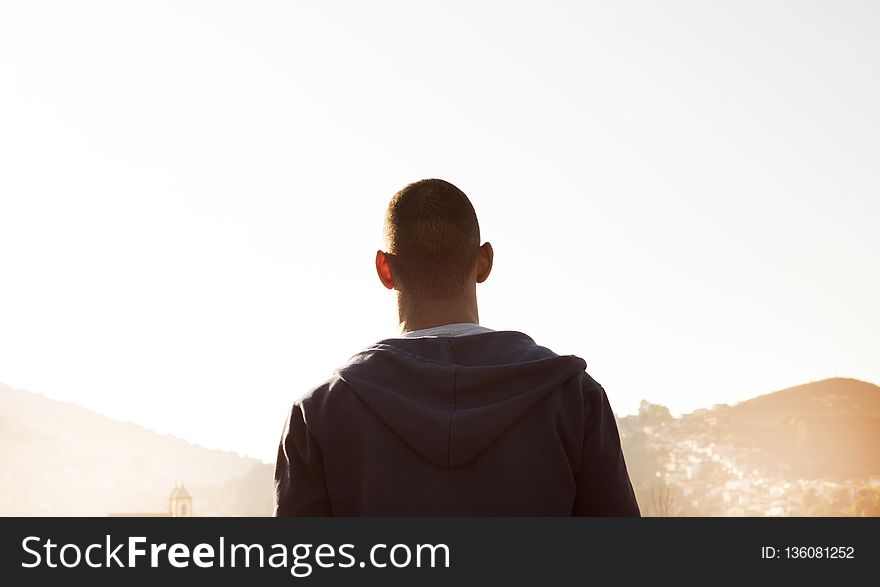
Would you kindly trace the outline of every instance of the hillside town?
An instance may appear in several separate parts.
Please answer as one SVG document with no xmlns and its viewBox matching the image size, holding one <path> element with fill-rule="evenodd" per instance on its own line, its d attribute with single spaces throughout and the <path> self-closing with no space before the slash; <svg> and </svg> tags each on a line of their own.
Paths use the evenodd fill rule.
<svg viewBox="0 0 880 587">
<path fill-rule="evenodd" d="M 880 474 L 848 479 L 816 478 L 798 478 L 787 463 L 767 459 L 761 448 L 734 441 L 722 441 L 726 406 L 704 409 L 680 418 L 673 418 L 663 406 L 643 402 L 638 415 L 620 418 L 619 426 L 632 480 L 644 514 L 660 516 L 880 516 Z"/>
</svg>

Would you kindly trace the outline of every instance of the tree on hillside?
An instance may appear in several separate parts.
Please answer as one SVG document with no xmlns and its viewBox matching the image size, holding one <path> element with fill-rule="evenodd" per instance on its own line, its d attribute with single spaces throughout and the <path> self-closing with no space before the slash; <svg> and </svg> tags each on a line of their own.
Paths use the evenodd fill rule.
<svg viewBox="0 0 880 587">
<path fill-rule="evenodd" d="M 663 481 L 657 479 L 657 482 L 651 485 L 651 506 L 653 510 L 653 515 L 659 517 L 671 517 L 676 515 L 675 501 L 670 487 Z"/>
<path fill-rule="evenodd" d="M 641 424 L 645 426 L 661 426 L 674 420 L 668 408 L 662 405 L 649 402 L 646 400 L 642 400 L 639 405 L 638 418 Z"/>
</svg>

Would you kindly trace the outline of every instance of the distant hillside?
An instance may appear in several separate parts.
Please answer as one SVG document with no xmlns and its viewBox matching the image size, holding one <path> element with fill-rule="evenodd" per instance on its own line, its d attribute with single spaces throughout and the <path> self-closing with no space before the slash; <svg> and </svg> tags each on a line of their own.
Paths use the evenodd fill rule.
<svg viewBox="0 0 880 587">
<path fill-rule="evenodd" d="M 731 413 L 743 421 L 747 421 L 757 424 L 776 424 L 788 418 L 799 418 L 822 417 L 835 414 L 848 414 L 859 413 L 867 416 L 880 417 L 880 387 L 867 382 L 846 378 L 831 378 L 785 389 L 756 397 L 733 406 Z"/>
<path fill-rule="evenodd" d="M 75 405 L 49 399 L 41 395 L 19 390 L 0 384 L 0 515 L 105 515 L 111 512 L 161 512 L 167 508 L 166 500 L 175 482 L 182 481 L 193 496 L 193 508 L 196 515 L 268 515 L 271 510 L 271 466 L 231 452 L 206 449 L 172 436 L 157 433 L 138 425 L 116 421 Z"/>
<path fill-rule="evenodd" d="M 725 409 L 717 410 L 720 432 L 728 432 L 735 444 L 759 450 L 762 460 L 784 465 L 792 477 L 800 478 L 846 478 L 867 477 L 880 474 L 880 386 L 852 379 L 833 378 L 797 386 L 757 397 Z"/>
<path fill-rule="evenodd" d="M 643 401 L 637 415 L 619 418 L 619 427 L 630 476 L 645 515 L 751 516 L 756 515 L 880 515 L 880 387 L 854 379 L 833 378 L 777 391 L 733 405 L 718 405 L 674 418 L 664 406 Z"/>
</svg>

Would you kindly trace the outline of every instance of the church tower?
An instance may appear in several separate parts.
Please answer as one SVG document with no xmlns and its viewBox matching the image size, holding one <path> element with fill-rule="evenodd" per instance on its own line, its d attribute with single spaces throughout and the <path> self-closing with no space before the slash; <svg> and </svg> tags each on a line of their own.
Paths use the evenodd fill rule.
<svg viewBox="0 0 880 587">
<path fill-rule="evenodd" d="M 168 499 L 169 507 L 169 516 L 174 517 L 192 517 L 192 498 L 182 483 L 175 485 Z"/>
</svg>

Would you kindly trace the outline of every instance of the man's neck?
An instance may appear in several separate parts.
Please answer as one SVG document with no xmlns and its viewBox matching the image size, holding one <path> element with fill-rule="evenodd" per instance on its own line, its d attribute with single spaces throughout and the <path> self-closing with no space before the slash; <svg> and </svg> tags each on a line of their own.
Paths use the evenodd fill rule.
<svg viewBox="0 0 880 587">
<path fill-rule="evenodd" d="M 417 330 L 421 330 L 449 324 L 468 323 L 480 324 L 475 296 L 471 299 L 465 298 L 457 298 L 446 300 L 405 300 L 398 296 L 399 329 L 401 334 Z"/>
</svg>

